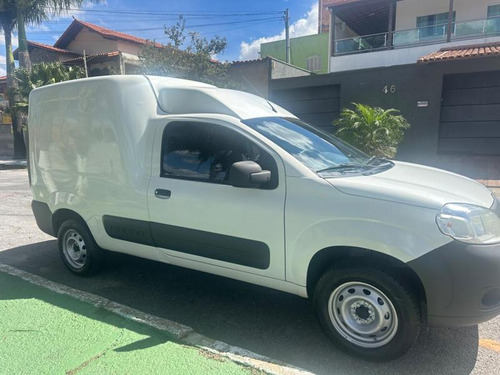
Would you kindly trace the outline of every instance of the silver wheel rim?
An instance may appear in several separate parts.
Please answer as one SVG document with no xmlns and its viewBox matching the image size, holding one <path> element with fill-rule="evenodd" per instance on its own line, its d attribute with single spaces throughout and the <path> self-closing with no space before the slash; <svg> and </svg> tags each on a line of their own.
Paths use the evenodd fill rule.
<svg viewBox="0 0 500 375">
<path fill-rule="evenodd" d="M 337 287 L 330 296 L 328 306 L 329 317 L 333 325 L 337 332 L 350 342 L 360 347 L 367 348 L 378 348 L 387 344 L 393 339 L 397 332 L 398 328 L 398 318 L 394 306 L 389 298 L 377 288 L 369 284 L 361 282 L 348 282 Z"/>
<path fill-rule="evenodd" d="M 66 259 L 71 266 L 77 269 L 81 269 L 85 265 L 87 258 L 87 248 L 85 242 L 83 238 L 76 230 L 71 229 L 66 231 L 62 242 L 63 252 Z"/>
</svg>

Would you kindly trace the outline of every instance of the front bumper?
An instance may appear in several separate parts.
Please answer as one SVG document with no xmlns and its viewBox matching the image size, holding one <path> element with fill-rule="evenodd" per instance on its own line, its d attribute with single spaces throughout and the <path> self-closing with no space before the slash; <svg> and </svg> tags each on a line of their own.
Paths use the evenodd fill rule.
<svg viewBox="0 0 500 375">
<path fill-rule="evenodd" d="M 427 320 L 429 325 L 450 326 L 463 326 L 474 325 L 491 319 L 500 314 L 500 244 L 490 245 L 468 245 L 457 241 L 453 241 L 408 263 L 421 279 L 425 290 L 427 303 Z"/>
</svg>

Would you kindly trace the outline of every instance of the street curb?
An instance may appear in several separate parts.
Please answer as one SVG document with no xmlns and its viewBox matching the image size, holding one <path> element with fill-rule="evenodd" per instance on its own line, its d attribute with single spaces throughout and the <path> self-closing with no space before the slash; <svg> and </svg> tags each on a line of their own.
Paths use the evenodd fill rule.
<svg viewBox="0 0 500 375">
<path fill-rule="evenodd" d="M 179 342 L 193 346 L 210 353 L 224 357 L 236 363 L 256 369 L 272 375 L 312 375 L 312 373 L 258 354 L 245 349 L 230 345 L 221 341 L 214 340 L 198 333 L 190 327 L 134 309 L 100 296 L 63 285 L 5 264 L 0 263 L 0 271 L 23 279 L 35 285 L 43 287 L 59 294 L 67 295 L 80 301 L 111 312 L 129 320 L 144 324 L 173 336 Z"/>
</svg>

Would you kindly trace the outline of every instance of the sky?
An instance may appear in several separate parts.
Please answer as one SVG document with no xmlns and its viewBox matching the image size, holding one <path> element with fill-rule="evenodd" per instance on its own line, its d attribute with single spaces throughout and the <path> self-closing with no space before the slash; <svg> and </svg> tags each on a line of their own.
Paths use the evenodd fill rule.
<svg viewBox="0 0 500 375">
<path fill-rule="evenodd" d="M 291 37 L 303 36 L 317 33 L 318 17 L 318 0 L 184 0 L 180 1 L 164 0 L 146 0 L 142 1 L 122 0 L 107 0 L 98 5 L 86 3 L 78 10 L 71 10 L 64 14 L 57 16 L 49 14 L 50 19 L 39 25 L 30 25 L 27 29 L 27 40 L 53 45 L 74 17 L 98 25 L 162 43 L 166 43 L 168 39 L 164 33 L 164 26 L 171 26 L 177 21 L 178 15 L 182 14 L 186 19 L 186 31 L 193 31 L 208 39 L 218 35 L 227 39 L 228 45 L 224 54 L 215 57 L 222 61 L 248 60 L 259 58 L 260 43 L 283 39 L 285 34 L 283 15 L 285 9 L 289 9 Z M 5 50 L 4 35 L 0 32 L 0 76 L 5 75 Z M 13 32 L 14 49 L 17 47 L 17 32 Z"/>
</svg>

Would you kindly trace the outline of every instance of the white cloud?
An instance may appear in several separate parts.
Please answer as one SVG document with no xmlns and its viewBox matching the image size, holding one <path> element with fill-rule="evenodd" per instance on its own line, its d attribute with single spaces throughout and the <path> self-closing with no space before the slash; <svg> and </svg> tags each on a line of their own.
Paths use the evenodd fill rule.
<svg viewBox="0 0 500 375">
<path fill-rule="evenodd" d="M 307 35 L 316 34 L 318 30 L 318 3 L 315 2 L 304 18 L 298 20 L 290 26 L 290 37 L 292 38 Z M 240 60 L 246 60 L 255 59 L 259 57 L 258 53 L 260 52 L 260 44 L 285 39 L 285 29 L 281 33 L 277 35 L 269 37 L 261 37 L 249 43 L 243 41 L 240 46 Z"/>
<path fill-rule="evenodd" d="M 61 21 L 70 20 L 73 18 L 84 20 L 86 14 L 85 10 L 94 8 L 97 4 L 90 1 L 84 1 L 81 6 L 79 10 L 70 10 L 59 12 L 61 13 L 54 14 L 54 8 L 47 8 L 47 12 L 50 18 L 50 21 Z M 104 6 L 108 5 L 106 0 L 99 2 L 99 5 Z M 72 9 L 76 9 L 76 6 L 72 6 Z"/>
<path fill-rule="evenodd" d="M 50 29 L 47 25 L 41 24 L 39 25 L 29 25 L 26 27 L 26 31 L 27 33 L 43 31 L 50 31 Z"/>
<path fill-rule="evenodd" d="M 17 36 L 16 34 L 12 34 L 12 46 L 13 50 L 17 48 L 18 46 L 18 41 Z M 0 33 L 0 44 L 1 46 L 5 46 L 5 36 L 2 30 Z"/>
<path fill-rule="evenodd" d="M 6 57 L 2 55 L 0 55 L 0 76 L 5 76 L 6 74 Z"/>
</svg>

